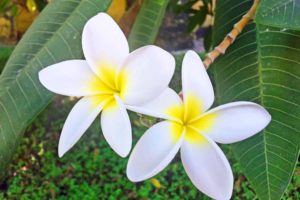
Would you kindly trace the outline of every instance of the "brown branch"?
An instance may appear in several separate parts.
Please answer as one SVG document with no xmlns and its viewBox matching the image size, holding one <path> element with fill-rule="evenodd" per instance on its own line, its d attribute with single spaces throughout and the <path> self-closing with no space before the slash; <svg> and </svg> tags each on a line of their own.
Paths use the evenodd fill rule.
<svg viewBox="0 0 300 200">
<path fill-rule="evenodd" d="M 204 63 L 206 69 L 213 63 L 216 58 L 223 54 L 225 54 L 225 52 L 230 45 L 234 42 L 236 38 L 242 31 L 247 24 L 252 20 L 253 20 L 257 7 L 260 1 L 261 0 L 254 0 L 253 4 L 249 11 L 236 23 L 230 33 L 226 35 L 226 36 L 222 42 L 216 47 L 215 46 L 214 50 L 207 54 L 207 56 L 203 63 Z"/>
<path fill-rule="evenodd" d="M 138 0 L 133 3 L 133 4 L 121 19 L 121 21 L 119 23 L 120 28 L 121 28 L 125 35 L 128 36 L 130 32 L 136 17 L 139 12 L 140 9 L 142 5 L 143 0 Z"/>
</svg>

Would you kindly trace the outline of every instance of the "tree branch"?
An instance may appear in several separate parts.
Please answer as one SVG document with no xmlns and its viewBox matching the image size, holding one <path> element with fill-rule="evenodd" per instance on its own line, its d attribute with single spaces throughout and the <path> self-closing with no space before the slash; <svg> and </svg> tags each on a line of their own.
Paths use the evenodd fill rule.
<svg viewBox="0 0 300 200">
<path fill-rule="evenodd" d="M 207 56 L 203 63 L 204 63 L 206 69 L 213 63 L 216 58 L 223 54 L 225 54 L 225 52 L 230 45 L 234 42 L 236 38 L 243 30 L 246 25 L 253 19 L 256 12 L 257 7 L 260 1 L 261 0 L 254 0 L 252 7 L 249 10 L 234 26 L 230 33 L 226 35 L 226 36 L 222 42 L 216 47 L 215 46 L 214 50 L 207 54 Z"/>
</svg>

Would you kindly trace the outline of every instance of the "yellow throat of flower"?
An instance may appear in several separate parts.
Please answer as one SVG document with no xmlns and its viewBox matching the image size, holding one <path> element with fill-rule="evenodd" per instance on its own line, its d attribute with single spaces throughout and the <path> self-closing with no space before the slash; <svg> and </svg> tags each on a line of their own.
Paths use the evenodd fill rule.
<svg viewBox="0 0 300 200">
<path fill-rule="evenodd" d="M 171 127 L 171 131 L 173 135 L 174 140 L 178 141 L 182 133 L 185 132 L 185 139 L 190 142 L 196 142 L 207 141 L 200 133 L 209 130 L 213 126 L 215 119 L 215 114 L 209 114 L 202 116 L 204 114 L 204 110 L 201 101 L 195 96 L 191 95 L 187 95 L 184 105 L 174 105 L 168 108 L 166 112 L 167 116 L 171 116 L 174 118 L 173 123 Z"/>
<path fill-rule="evenodd" d="M 89 81 L 88 89 L 92 91 L 96 91 L 100 94 L 116 94 L 122 97 L 122 93 L 126 90 L 126 80 L 127 82 L 126 74 L 124 71 L 120 71 L 113 65 L 107 62 L 108 63 L 104 63 L 100 64 L 97 73 L 98 77 L 96 77 Z"/>
</svg>

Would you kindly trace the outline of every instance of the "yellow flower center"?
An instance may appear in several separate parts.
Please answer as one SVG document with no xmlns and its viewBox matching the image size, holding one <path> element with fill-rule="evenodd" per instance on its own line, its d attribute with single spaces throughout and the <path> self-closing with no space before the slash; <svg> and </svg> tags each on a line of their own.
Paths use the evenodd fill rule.
<svg viewBox="0 0 300 200">
<path fill-rule="evenodd" d="M 215 114 L 213 113 L 202 116 L 204 111 L 200 100 L 198 100 L 195 96 L 191 95 L 187 95 L 187 99 L 185 99 L 185 103 L 183 106 L 179 105 L 174 105 L 167 109 L 166 114 L 173 117 L 174 119 L 170 121 L 176 122 L 172 124 L 171 131 L 173 134 L 174 141 L 178 141 L 182 133 L 185 132 L 185 139 L 190 142 L 197 142 L 206 141 L 204 137 L 199 133 L 209 130 L 212 126 L 215 119 Z"/>
<path fill-rule="evenodd" d="M 95 95 L 99 96 L 99 102 L 102 101 L 104 96 L 106 101 L 106 106 L 110 106 L 115 105 L 117 104 L 113 103 L 114 99 L 112 96 L 117 95 L 122 98 L 122 92 L 124 92 L 125 88 L 125 72 L 121 72 L 113 65 L 109 63 L 104 63 L 100 64 L 97 72 L 97 76 L 95 76 L 91 81 L 90 79 L 87 86 L 87 90 L 93 92 L 98 93 Z"/>
</svg>

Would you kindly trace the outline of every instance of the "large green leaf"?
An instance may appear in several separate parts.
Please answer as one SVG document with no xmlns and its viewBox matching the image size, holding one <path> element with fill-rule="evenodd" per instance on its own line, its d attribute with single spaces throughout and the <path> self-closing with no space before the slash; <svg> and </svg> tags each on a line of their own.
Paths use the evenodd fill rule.
<svg viewBox="0 0 300 200">
<path fill-rule="evenodd" d="M 128 38 L 130 49 L 133 50 L 145 45 L 152 44 L 154 43 L 164 16 L 166 8 L 169 2 L 169 0 L 144 0 L 143 4 L 138 14 L 132 29 Z"/>
<path fill-rule="evenodd" d="M 228 50 L 225 55 L 220 57 L 216 61 L 211 67 L 214 72 L 216 88 L 217 101 L 221 104 L 234 101 L 245 100 L 257 102 L 266 108 L 272 116 L 272 120 L 269 126 L 265 130 L 251 138 L 239 143 L 232 145 L 232 149 L 259 198 L 264 200 L 269 199 L 280 199 L 290 180 L 299 154 L 300 136 L 300 31 L 288 29 L 294 27 L 296 22 L 292 16 L 288 17 L 283 14 L 289 15 L 295 9 L 295 16 L 299 5 L 298 1 L 285 1 L 285 4 L 280 1 L 264 0 L 257 14 L 256 23 L 249 24 L 235 42 Z M 229 0 L 225 1 L 218 1 L 213 35 L 214 45 L 218 44 L 232 28 L 234 24 L 243 16 L 253 3 L 252 0 Z"/>
<path fill-rule="evenodd" d="M 101 11 L 105 11 L 110 4 L 110 0 L 54 0 L 47 6 L 24 36 L 14 51 L 0 77 L 0 173 L 3 173 L 13 154 L 20 138 L 25 128 L 34 118 L 51 101 L 53 94 L 42 87 L 38 80 L 38 71 L 51 64 L 64 60 L 78 58 L 82 58 L 81 41 L 81 32 L 86 21 L 92 16 Z"/>
</svg>

